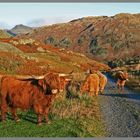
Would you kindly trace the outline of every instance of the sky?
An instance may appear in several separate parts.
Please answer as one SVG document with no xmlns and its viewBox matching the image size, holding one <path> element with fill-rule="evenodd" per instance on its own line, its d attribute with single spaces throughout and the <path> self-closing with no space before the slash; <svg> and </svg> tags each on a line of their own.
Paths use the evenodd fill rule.
<svg viewBox="0 0 140 140">
<path fill-rule="evenodd" d="M 74 19 L 89 16 L 112 16 L 119 13 L 132 13 L 132 14 L 136 13 L 140 13 L 140 3 L 0 3 L 0 28 L 4 28 L 8 29 L 12 28 L 16 25 L 19 24 L 23 24 L 28 26 L 35 27 L 46 25 L 51 25 L 51 24 L 67 22 Z"/>
</svg>

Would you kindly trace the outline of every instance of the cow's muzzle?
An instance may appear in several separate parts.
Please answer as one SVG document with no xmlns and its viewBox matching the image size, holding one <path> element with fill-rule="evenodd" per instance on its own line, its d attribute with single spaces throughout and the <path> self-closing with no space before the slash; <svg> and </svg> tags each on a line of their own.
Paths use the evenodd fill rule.
<svg viewBox="0 0 140 140">
<path fill-rule="evenodd" d="M 58 93 L 58 89 L 53 89 L 51 90 L 52 94 L 57 94 Z"/>
</svg>

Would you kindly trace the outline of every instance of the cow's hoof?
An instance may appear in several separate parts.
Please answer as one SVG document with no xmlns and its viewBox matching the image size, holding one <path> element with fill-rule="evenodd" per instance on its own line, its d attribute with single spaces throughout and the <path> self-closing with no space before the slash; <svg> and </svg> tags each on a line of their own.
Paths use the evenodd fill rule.
<svg viewBox="0 0 140 140">
<path fill-rule="evenodd" d="M 39 123 L 36 125 L 40 126 L 43 124 L 41 123 Z"/>
<path fill-rule="evenodd" d="M 17 123 L 21 121 L 20 119 L 17 119 L 16 122 Z"/>
<path fill-rule="evenodd" d="M 51 121 L 47 121 L 46 124 L 51 124 Z"/>
</svg>

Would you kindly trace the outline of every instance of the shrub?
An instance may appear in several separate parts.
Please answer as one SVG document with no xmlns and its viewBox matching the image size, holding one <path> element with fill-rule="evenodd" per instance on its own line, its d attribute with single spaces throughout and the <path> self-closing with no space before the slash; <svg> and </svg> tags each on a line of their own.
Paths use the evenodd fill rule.
<svg viewBox="0 0 140 140">
<path fill-rule="evenodd" d="M 82 45 L 82 44 L 84 40 L 83 36 L 81 36 L 78 40 L 77 42 L 79 46 Z"/>
<path fill-rule="evenodd" d="M 55 40 L 52 36 L 49 36 L 48 38 L 44 40 L 44 43 L 47 44 L 53 44 Z"/>
<path fill-rule="evenodd" d="M 97 37 L 92 37 L 89 47 L 91 50 L 98 47 L 98 44 Z"/>
<path fill-rule="evenodd" d="M 62 38 L 64 39 L 60 40 L 59 45 L 60 43 L 60 46 L 67 48 L 69 47 L 71 43 L 69 39 L 67 38 Z"/>
</svg>

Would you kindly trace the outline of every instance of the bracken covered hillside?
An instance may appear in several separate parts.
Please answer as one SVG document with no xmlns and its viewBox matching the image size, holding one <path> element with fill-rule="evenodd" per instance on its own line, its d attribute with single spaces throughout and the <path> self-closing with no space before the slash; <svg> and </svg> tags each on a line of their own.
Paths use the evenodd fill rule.
<svg viewBox="0 0 140 140">
<path fill-rule="evenodd" d="M 41 44 L 40 42 L 33 39 L 27 39 L 21 38 L 23 39 L 12 38 L 6 39 L 0 39 L 0 72 L 1 74 L 5 73 L 11 74 L 36 75 L 41 75 L 51 71 L 52 72 L 56 72 L 69 73 L 73 71 L 74 72 L 82 72 L 86 71 L 91 67 L 95 69 L 103 70 L 107 70 L 110 68 L 106 65 L 101 63 L 94 60 L 90 59 L 84 55 L 79 53 L 77 53 L 60 48 L 55 48 L 54 46 Z"/>
<path fill-rule="evenodd" d="M 5 31 L 0 29 L 0 38 L 7 38 L 11 37 L 11 35 Z"/>
<path fill-rule="evenodd" d="M 83 53 L 90 57 L 109 61 L 114 59 L 117 58 L 117 59 L 129 57 L 133 57 L 139 55 L 140 49 L 140 14 L 125 14 L 121 13 L 123 14 L 118 14 L 114 16 L 109 17 L 105 16 L 97 17 L 87 17 L 73 20 L 67 23 L 60 24 L 56 24 L 49 26 L 44 26 L 36 29 L 35 28 L 33 32 L 28 35 L 26 35 L 26 37 L 30 37 L 38 40 L 45 44 L 52 44 L 56 47 L 60 48 L 61 47 L 66 48 L 66 49 L 78 52 Z"/>
</svg>

